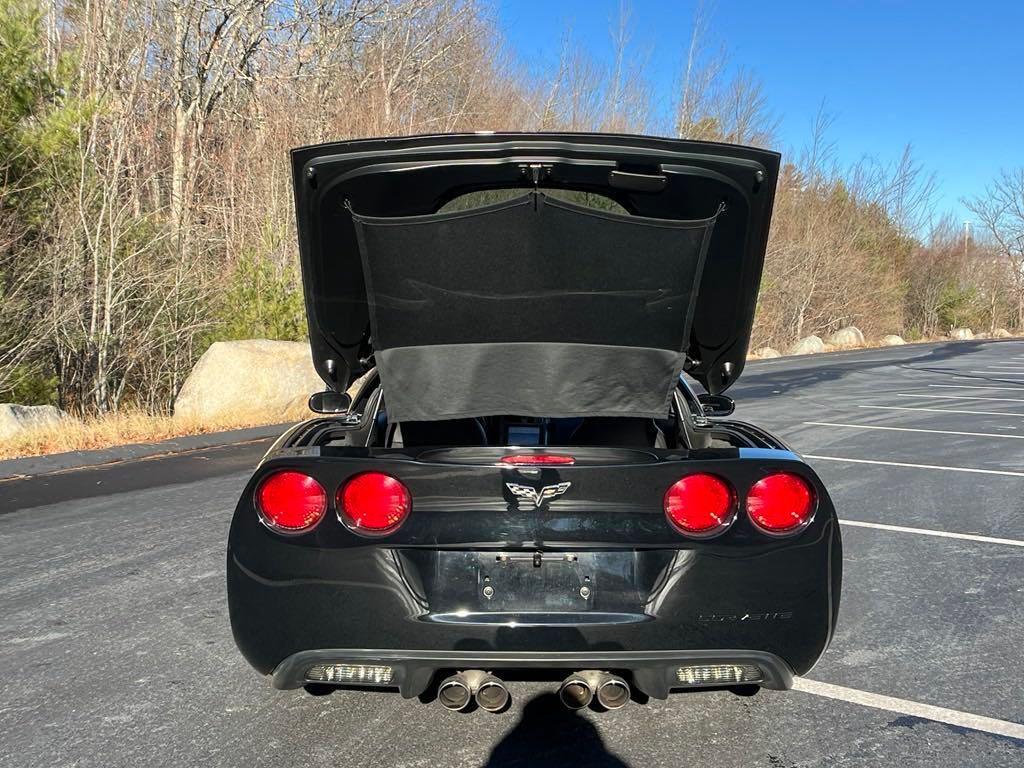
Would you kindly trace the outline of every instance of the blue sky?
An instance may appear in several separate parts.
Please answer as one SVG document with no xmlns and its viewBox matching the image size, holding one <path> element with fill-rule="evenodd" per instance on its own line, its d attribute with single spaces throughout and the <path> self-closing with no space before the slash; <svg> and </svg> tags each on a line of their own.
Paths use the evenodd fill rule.
<svg viewBox="0 0 1024 768">
<path fill-rule="evenodd" d="M 805 144 L 822 101 L 834 121 L 829 133 L 841 162 L 848 163 L 867 155 L 885 162 L 895 161 L 909 141 L 918 160 L 938 177 L 938 211 L 954 211 L 958 218 L 969 218 L 958 199 L 981 192 L 1000 168 L 1024 165 L 1024 0 L 981 2 L 902 2 L 822 0 L 818 2 L 720 0 L 706 5 L 711 11 L 710 38 L 727 49 L 732 65 L 756 72 L 779 122 L 779 150 L 789 154 Z M 498 7 L 503 30 L 524 60 L 554 61 L 568 26 L 574 39 L 600 60 L 610 56 L 610 26 L 617 16 L 619 0 L 500 0 Z M 633 45 L 648 56 L 647 71 L 662 109 L 667 110 L 687 47 L 696 0 L 632 0 Z"/>
</svg>

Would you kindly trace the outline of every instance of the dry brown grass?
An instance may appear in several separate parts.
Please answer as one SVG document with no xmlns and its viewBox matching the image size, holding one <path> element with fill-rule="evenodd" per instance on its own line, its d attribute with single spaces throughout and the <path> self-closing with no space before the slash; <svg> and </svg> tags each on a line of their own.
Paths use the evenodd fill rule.
<svg viewBox="0 0 1024 768">
<path fill-rule="evenodd" d="M 202 422 L 166 416 L 153 416 L 138 412 L 121 412 L 88 419 L 84 421 L 69 419 L 59 425 L 29 429 L 14 436 L 0 440 L 0 459 L 7 459 L 51 454 L 69 451 L 99 449 L 134 443 L 150 443 L 181 436 L 195 435 L 255 426 L 301 420 L 310 417 L 311 413 L 304 408 L 291 408 L 285 413 L 269 413 L 260 417 L 248 416 L 242 419 L 207 420 Z"/>
<path fill-rule="evenodd" d="M 12 437 L 0 439 L 0 460 L 43 455 L 79 450 L 91 450 L 135 443 L 150 443 L 177 437 L 202 434 L 272 424 L 295 423 L 315 416 L 307 407 L 308 395 L 298 394 L 284 410 L 254 407 L 239 410 L 230 418 L 200 420 L 166 416 L 153 416 L 140 411 L 129 410 L 84 420 L 70 419 L 59 425 L 29 429 Z M 365 376 L 351 384 L 350 392 L 358 388 Z"/>
</svg>

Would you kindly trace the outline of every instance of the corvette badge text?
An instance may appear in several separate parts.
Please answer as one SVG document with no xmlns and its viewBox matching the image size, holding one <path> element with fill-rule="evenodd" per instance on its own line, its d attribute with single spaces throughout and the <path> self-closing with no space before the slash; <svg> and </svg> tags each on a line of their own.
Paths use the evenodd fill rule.
<svg viewBox="0 0 1024 768">
<path fill-rule="evenodd" d="M 768 612 L 756 613 L 734 614 L 723 615 L 719 614 L 702 614 L 698 616 L 698 623 L 719 623 L 742 622 L 767 621 L 786 620 L 791 619 L 793 615 L 793 611 L 787 611 L 783 612 Z"/>
</svg>

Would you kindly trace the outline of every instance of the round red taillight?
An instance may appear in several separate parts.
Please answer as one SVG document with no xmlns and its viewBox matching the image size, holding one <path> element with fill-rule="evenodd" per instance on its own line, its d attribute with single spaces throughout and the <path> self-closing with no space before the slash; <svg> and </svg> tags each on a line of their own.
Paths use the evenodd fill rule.
<svg viewBox="0 0 1024 768">
<path fill-rule="evenodd" d="M 749 516 L 756 526 L 769 533 L 776 534 L 794 533 L 809 524 L 813 517 L 816 501 L 814 490 L 805 478 L 789 473 L 774 473 L 763 478 L 753 485 L 747 496 L 746 507 Z"/>
<path fill-rule="evenodd" d="M 267 526 L 279 531 L 293 533 L 305 531 L 316 525 L 324 516 L 327 506 L 327 494 L 318 481 L 305 473 L 289 470 L 283 470 L 270 475 L 262 480 L 256 490 L 256 506 L 262 520 Z"/>
<path fill-rule="evenodd" d="M 349 479 L 337 493 L 338 512 L 343 522 L 355 531 L 371 535 L 380 535 L 390 533 L 400 526 L 411 510 L 411 497 L 406 487 L 397 479 L 387 474 L 376 472 L 366 472 Z"/>
<path fill-rule="evenodd" d="M 671 486 L 664 496 L 664 507 L 667 518 L 677 530 L 689 536 L 706 537 L 717 535 L 729 527 L 735 518 L 736 510 L 736 496 L 730 485 L 715 475 L 698 473 L 684 477 Z"/>
</svg>

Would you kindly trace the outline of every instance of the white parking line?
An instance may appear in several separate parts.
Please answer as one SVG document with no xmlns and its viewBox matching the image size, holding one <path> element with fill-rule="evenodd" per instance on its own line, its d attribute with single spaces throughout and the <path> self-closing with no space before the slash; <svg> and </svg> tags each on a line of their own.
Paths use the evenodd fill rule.
<svg viewBox="0 0 1024 768">
<path fill-rule="evenodd" d="M 978 411 L 953 409 L 914 407 L 886 406 L 870 405 L 859 405 L 858 408 L 871 409 L 909 411 L 917 411 L 960 414 L 1007 416 L 1015 416 L 1024 418 L 1024 414 L 1017 413 Z"/>
<path fill-rule="evenodd" d="M 779 358 L 749 359 L 745 362 L 747 366 L 755 365 L 759 367 L 788 364 L 804 361 L 816 363 L 820 361 L 816 355 L 786 355 Z M 829 360 L 840 362 L 853 359 L 859 362 L 871 362 L 900 364 L 901 360 L 896 357 L 888 358 L 863 358 L 849 356 L 860 350 L 850 350 L 849 353 L 836 352 L 830 354 Z"/>
<path fill-rule="evenodd" d="M 914 463 L 861 459 L 820 455 L 802 454 L 803 458 L 826 461 L 902 467 L 907 468 L 922 469 L 996 475 L 1005 476 L 1024 477 L 1024 471 L 998 470 L 945 466 Z"/>
<path fill-rule="evenodd" d="M 1024 402 L 1024 399 L 1020 398 L 989 397 L 977 396 L 938 395 L 918 394 L 909 394 L 897 393 L 897 397 L 919 398 L 938 399 L 952 399 L 965 400 L 988 401 L 1013 402 Z"/>
<path fill-rule="evenodd" d="M 974 389 L 990 389 L 999 390 L 1024 391 L 1024 387 L 987 386 L 985 385 L 961 385 L 939 384 L 930 384 L 927 386 L 934 388 Z"/>
<path fill-rule="evenodd" d="M 874 425 L 862 425 L 822 422 L 803 422 L 804 425 L 821 426 L 825 427 L 906 432 L 971 436 L 1004 439 L 1024 439 L 1024 435 L 1015 435 L 960 431 L 940 430 L 904 427 L 894 427 Z"/>
<path fill-rule="evenodd" d="M 1001 378 L 1006 378 L 1024 376 L 1024 372 L 1010 372 L 987 370 L 971 370 L 970 373 L 995 376 Z"/>
<path fill-rule="evenodd" d="M 901 714 L 1014 739 L 1024 740 L 1024 724 L 1011 722 L 895 697 L 887 696 L 803 678 L 796 678 L 793 684 L 793 690 L 882 710 Z"/>
<path fill-rule="evenodd" d="M 1007 384 L 1014 383 L 1019 383 L 1024 385 L 1024 381 L 1017 382 L 1017 380 L 1004 378 L 1000 375 L 989 372 L 981 372 L 981 374 L 975 374 L 967 375 L 966 373 L 961 375 L 949 373 L 942 374 L 945 379 L 962 379 L 972 381 L 999 381 Z M 945 385 L 948 386 L 960 386 L 965 387 L 968 385 Z M 1006 388 L 1004 387 L 993 387 L 996 388 Z"/>
<path fill-rule="evenodd" d="M 841 519 L 839 523 L 843 525 L 930 536 L 987 543 L 1024 547 L 1024 541 L 1011 539 L 971 534 L 966 534 L 885 524 Z"/>
</svg>

